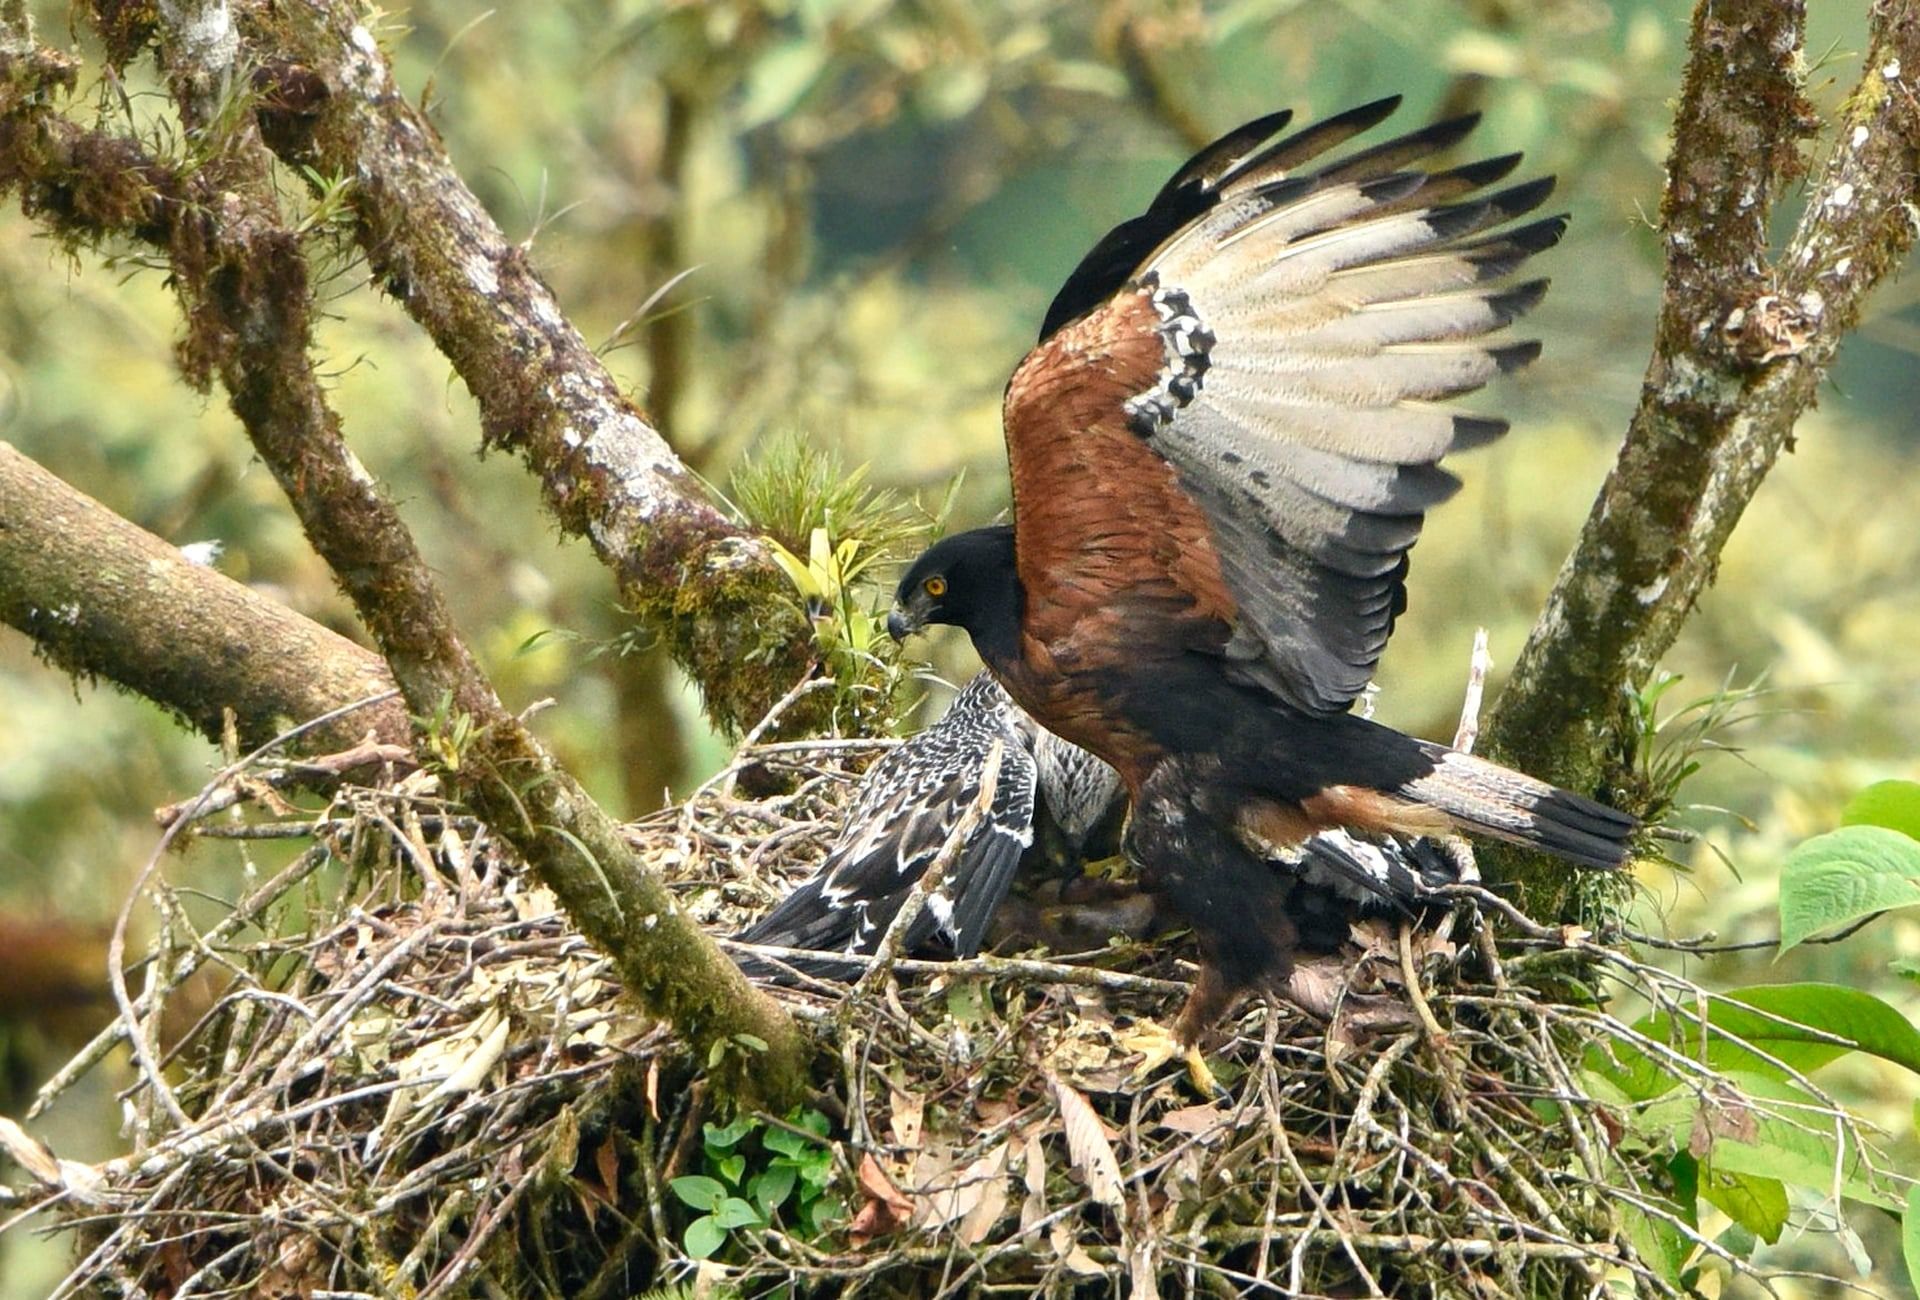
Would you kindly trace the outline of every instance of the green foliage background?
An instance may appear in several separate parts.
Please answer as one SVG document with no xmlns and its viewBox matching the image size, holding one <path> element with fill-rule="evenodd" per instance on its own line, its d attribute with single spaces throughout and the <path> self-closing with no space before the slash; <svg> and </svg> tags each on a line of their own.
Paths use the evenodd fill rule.
<svg viewBox="0 0 1920 1300">
<path fill-rule="evenodd" d="M 765 438 L 796 430 L 933 509 L 961 470 L 954 524 L 983 523 L 1006 503 L 997 414 L 1000 391 L 1058 281 L 1096 235 L 1141 204 L 1196 137 L 1284 105 L 1311 117 L 1400 90 L 1408 126 L 1450 106 L 1486 110 L 1476 148 L 1528 151 L 1528 169 L 1556 171 L 1575 223 L 1547 264 L 1556 287 L 1529 327 L 1549 344 L 1541 364 L 1482 400 L 1520 416 L 1510 439 L 1461 463 L 1468 489 L 1432 520 L 1415 562 L 1411 608 L 1381 678 L 1380 716 L 1428 735 L 1451 732 L 1474 625 L 1490 627 L 1496 659 L 1510 662 L 1590 501 L 1637 393 L 1659 291 L 1658 237 L 1650 227 L 1690 6 L 1677 0 L 1265 0 L 1068 3 L 1063 0 L 636 0 L 508 5 L 426 0 L 377 21 L 405 89 L 428 100 L 458 168 L 513 238 L 522 239 L 576 321 L 701 473 L 716 483 Z M 1644 867 L 1643 927 L 1751 940 L 1773 934 L 1776 868 L 1790 844 L 1833 826 L 1848 795 L 1879 777 L 1920 777 L 1920 532 L 1914 525 L 1919 291 L 1911 280 L 1884 293 L 1799 442 L 1760 496 L 1669 666 L 1687 677 L 1670 701 L 1766 675 L 1757 715 L 1723 738 L 1744 752 L 1710 760 L 1684 793 L 1706 838 L 1684 873 Z M 608 581 L 583 548 L 558 544 L 517 464 L 475 457 L 479 426 L 466 392 L 398 308 L 373 290 L 344 247 L 331 264 L 325 362 L 355 448 L 397 496 L 504 695 L 517 708 L 550 695 L 542 731 L 609 806 L 637 814 L 709 772 L 722 754 L 685 686 L 655 656 L 600 653 L 627 628 Z M 155 271 L 65 256 L 11 210 L 0 216 L 0 435 L 124 515 L 177 542 L 222 539 L 222 569 L 345 631 L 352 617 L 221 401 L 197 398 L 174 377 L 174 301 Z M 57 676 L 16 633 L 0 632 L 0 909 L 94 923 L 108 919 L 155 839 L 147 812 L 198 787 L 218 755 L 146 705 Z M 1714 982 L 1816 979 L 1873 986 L 1914 1012 L 1920 991 L 1887 975 L 1888 955 L 1920 950 L 1920 919 L 1909 911 L 1845 945 L 1723 961 Z M 1829 108 L 1855 72 L 1865 1 L 1813 6 L 1814 92 Z M 1862 1059 L 1840 1085 L 1868 1114 L 1911 1136 L 1911 1091 Z M 243 864 L 233 849 L 201 847 L 188 865 L 214 893 L 230 893 Z M 70 1112 L 68 1156 L 111 1150 L 110 1121 Z M 1859 1224 L 1881 1265 L 1868 1287 L 1897 1288 L 1892 1239 L 1878 1223 Z M 933 643 L 934 662 L 954 681 L 973 669 L 969 651 L 952 637 Z M 164 105 L 133 85 L 130 112 L 151 129 Z M 45 4 L 43 33 L 70 31 L 64 6 Z M 1828 1244 L 1786 1244 L 1832 1266 Z"/>
</svg>

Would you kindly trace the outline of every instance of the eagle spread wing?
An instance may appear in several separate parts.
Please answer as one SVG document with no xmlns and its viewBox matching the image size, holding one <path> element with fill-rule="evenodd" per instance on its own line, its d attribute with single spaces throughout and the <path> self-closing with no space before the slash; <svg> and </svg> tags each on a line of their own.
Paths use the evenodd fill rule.
<svg viewBox="0 0 1920 1300">
<path fill-rule="evenodd" d="M 1108 635 L 1135 636 L 1143 623 L 1225 660 L 1226 675 L 1310 716 L 1344 712 L 1369 681 L 1404 600 L 1403 578 L 1426 510 L 1451 496 L 1459 482 L 1437 464 L 1447 453 L 1498 438 L 1506 423 L 1437 406 L 1536 356 L 1537 344 L 1487 339 L 1540 300 L 1545 281 L 1505 284 L 1501 279 L 1562 234 L 1564 216 L 1511 225 L 1551 193 L 1550 178 L 1485 192 L 1517 165 L 1517 154 L 1430 172 L 1413 165 L 1463 139 L 1476 118 L 1455 118 L 1327 163 L 1324 155 L 1393 111 L 1399 99 L 1382 100 L 1275 140 L 1288 115 L 1263 118 L 1221 138 L 1182 168 L 1142 215 L 1111 232 L 1078 267 L 1050 308 L 1041 340 L 1010 381 L 1004 415 L 1014 488 L 1016 559 L 1030 637 L 1058 648 Z"/>
</svg>

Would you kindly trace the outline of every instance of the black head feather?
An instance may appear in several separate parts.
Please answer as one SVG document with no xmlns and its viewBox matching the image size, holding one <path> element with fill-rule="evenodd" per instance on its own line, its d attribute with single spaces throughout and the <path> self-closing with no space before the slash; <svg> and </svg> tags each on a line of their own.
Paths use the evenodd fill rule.
<svg viewBox="0 0 1920 1300">
<path fill-rule="evenodd" d="M 998 525 L 949 536 L 928 549 L 909 568 L 898 586 L 887 628 L 898 641 L 932 623 L 964 627 L 984 661 L 991 665 L 1011 662 L 1018 654 L 1022 594 L 1016 570 L 1013 529 L 1008 525 Z"/>
</svg>

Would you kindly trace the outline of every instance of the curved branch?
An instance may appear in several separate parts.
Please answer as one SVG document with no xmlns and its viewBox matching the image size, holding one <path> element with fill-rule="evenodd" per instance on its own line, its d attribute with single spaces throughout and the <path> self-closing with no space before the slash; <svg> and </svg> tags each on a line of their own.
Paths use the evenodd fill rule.
<svg viewBox="0 0 1920 1300">
<path fill-rule="evenodd" d="M 278 216 L 268 154 L 248 122 L 208 118 L 220 70 L 192 65 L 193 49 L 162 47 L 177 105 L 203 156 L 191 173 L 161 167 L 132 140 L 83 129 L 53 114 L 41 95 L 13 94 L 28 73 L 57 86 L 59 58 L 9 68 L 0 55 L 0 191 L 18 190 L 24 208 L 65 240 L 84 243 L 131 235 L 165 252 L 188 325 L 179 354 L 188 376 L 201 384 L 218 377 L 249 436 L 380 647 L 415 717 L 441 719 L 424 737 L 422 749 L 440 757 L 443 780 L 525 858 L 591 940 L 614 959 L 624 985 L 688 1041 L 725 1091 L 778 1104 L 793 1096 L 802 1078 L 803 1046 L 790 1017 L 758 991 L 692 922 L 622 838 L 618 827 L 501 703 L 454 628 L 439 587 L 394 508 L 346 445 L 311 363 L 311 284 L 299 238 Z"/>
<path fill-rule="evenodd" d="M 61 481 L 5 443 L 0 443 L 0 619 L 34 639 L 38 653 L 65 672 L 106 679 L 169 710 L 208 739 L 219 742 L 230 709 L 241 745 L 255 748 L 296 722 L 393 689 L 392 676 L 378 655 L 207 567 L 192 563 L 177 549 Z M 316 754 L 345 748 L 370 732 L 383 744 L 407 744 L 411 733 L 404 705 L 389 700 L 301 738 L 299 750 Z"/>
<path fill-rule="evenodd" d="M 728 521 L 564 315 L 522 246 L 511 245 L 453 168 L 431 123 L 398 89 L 387 59 L 350 4 L 248 5 L 240 17 L 250 43 L 266 57 L 256 76 L 263 136 L 280 158 L 314 173 L 347 177 L 359 242 L 375 275 L 446 354 L 479 403 L 486 441 L 516 451 L 539 478 L 547 506 L 566 532 L 585 538 L 615 575 L 627 605 L 663 631 L 676 657 L 702 686 L 715 721 L 736 730 L 758 718 L 814 659 L 809 631 L 794 612 L 789 585 L 759 540 Z"/>
</svg>

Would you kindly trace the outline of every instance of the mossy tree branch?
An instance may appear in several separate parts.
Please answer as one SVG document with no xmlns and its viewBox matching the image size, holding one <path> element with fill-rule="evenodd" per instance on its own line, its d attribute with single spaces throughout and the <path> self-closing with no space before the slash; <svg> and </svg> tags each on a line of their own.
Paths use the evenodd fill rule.
<svg viewBox="0 0 1920 1300">
<path fill-rule="evenodd" d="M 760 718 L 814 659 L 809 630 L 794 612 L 790 586 L 759 541 L 728 521 L 562 312 L 522 246 L 511 244 L 455 171 L 430 120 L 398 90 L 390 64 L 353 5 L 334 2 L 302 5 L 238 5 L 240 30 L 253 62 L 263 136 L 281 159 L 319 175 L 347 177 L 357 239 L 375 276 L 430 335 L 478 400 L 486 443 L 514 450 L 539 478 L 546 504 L 566 532 L 585 538 L 615 575 L 625 604 L 662 633 L 670 651 L 701 686 L 714 721 L 735 732 Z"/>
<path fill-rule="evenodd" d="M 1703 0 L 1696 7 L 1661 216 L 1668 265 L 1663 303 L 1642 396 L 1615 464 L 1490 717 L 1486 734 L 1491 755 L 1564 785 L 1644 804 L 1659 793 L 1635 789 L 1629 692 L 1649 679 L 1715 572 L 1721 551 L 1751 498 L 1811 404 L 1842 339 L 1856 326 L 1866 297 L 1906 254 L 1916 237 L 1911 205 L 1920 200 L 1920 7 L 1911 0 L 1880 0 L 1873 9 L 1863 74 L 1845 105 L 1797 228 L 1778 258 L 1771 256 L 1766 227 L 1781 187 L 1803 174 L 1800 143 L 1819 127 L 1802 91 L 1805 6 L 1797 0 Z M 1500 855 L 1538 915 L 1562 913 L 1568 901 L 1564 872 L 1535 872 Z"/>
<path fill-rule="evenodd" d="M 4 443 L 0 443 L 0 619 L 32 638 L 41 656 L 67 672 L 106 679 L 167 709 L 210 740 L 221 741 L 229 711 L 240 743 L 250 750 L 282 733 L 292 724 L 395 689 L 381 657 L 210 568 L 191 563 L 178 549 L 79 492 Z M 370 731 L 384 744 L 406 744 L 411 734 L 405 707 L 392 699 L 300 737 L 295 748 L 312 754 L 347 749 Z"/>
<path fill-rule="evenodd" d="M 214 114 L 228 69 L 207 63 L 233 47 L 199 39 L 161 43 L 174 99 L 204 161 L 186 173 L 159 164 L 131 140 L 83 129 L 51 112 L 49 95 L 72 84 L 71 66 L 56 55 L 0 56 L 0 190 L 18 190 L 24 208 L 70 244 L 133 237 L 164 252 L 188 323 L 179 354 L 187 377 L 204 388 L 217 377 L 256 448 L 291 500 L 310 540 L 334 571 L 381 650 L 414 715 L 471 724 L 458 745 L 444 729 L 425 735 L 423 748 L 443 756 L 445 782 L 524 856 L 592 940 L 614 958 L 625 985 L 711 1061 L 719 1088 L 774 1104 L 790 1099 L 801 1081 L 803 1046 L 789 1017 L 750 985 L 637 859 L 614 823 L 503 706 L 456 632 L 436 582 L 397 513 L 346 445 L 311 364 L 312 291 L 299 238 L 277 215 L 268 153 L 248 115 Z M 218 4 L 174 6 L 183 25 L 210 20 Z"/>
</svg>

